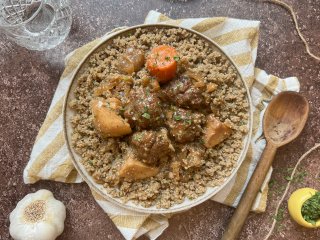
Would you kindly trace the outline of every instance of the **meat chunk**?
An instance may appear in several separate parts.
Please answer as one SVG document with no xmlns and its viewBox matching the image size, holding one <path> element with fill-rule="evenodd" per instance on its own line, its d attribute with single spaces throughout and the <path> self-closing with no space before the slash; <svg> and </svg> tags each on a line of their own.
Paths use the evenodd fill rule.
<svg viewBox="0 0 320 240">
<path fill-rule="evenodd" d="M 163 87 L 160 97 L 162 100 L 170 102 L 180 107 L 195 109 L 203 108 L 206 104 L 205 100 L 202 94 L 203 92 L 202 88 L 195 87 L 190 77 L 186 75 L 181 75 L 180 77 L 175 79 L 171 81 Z"/>
<path fill-rule="evenodd" d="M 139 180 L 151 177 L 157 175 L 159 171 L 159 169 L 154 167 L 151 167 L 140 161 L 138 159 L 130 150 L 126 155 L 125 157 L 125 161 L 121 167 L 119 171 L 119 176 L 126 179 L 127 180 Z"/>
<path fill-rule="evenodd" d="M 221 122 L 216 118 L 215 118 L 213 114 L 211 114 L 207 117 L 207 121 L 206 126 L 204 132 L 204 145 L 208 148 L 214 147 L 223 141 L 231 135 L 232 129 L 226 124 Z"/>
<path fill-rule="evenodd" d="M 167 129 L 163 128 L 159 131 L 146 131 L 146 130 L 139 132 L 134 133 L 131 140 L 132 147 L 135 149 L 136 154 L 139 159 L 145 163 L 152 165 L 157 164 L 158 160 L 166 156 L 174 151 L 174 149 L 168 136 Z"/>
<path fill-rule="evenodd" d="M 195 113 L 189 110 L 181 109 L 182 108 L 177 108 L 167 112 L 167 126 L 168 124 L 170 134 L 177 142 L 182 143 L 190 142 L 192 141 L 201 135 L 202 131 L 202 127 L 201 126 L 204 122 L 205 117 L 203 114 L 199 113 Z"/>
<path fill-rule="evenodd" d="M 199 144 L 187 144 L 183 146 L 180 153 L 178 154 L 178 158 L 181 162 L 181 164 L 184 169 L 195 168 L 201 167 L 204 163 L 204 157 L 205 151 L 203 146 Z"/>
<path fill-rule="evenodd" d="M 143 88 L 139 88 L 133 89 L 130 93 L 129 101 L 125 109 L 124 115 L 129 121 L 130 125 L 138 129 L 146 129 L 150 127 L 155 127 L 160 126 L 164 121 L 165 117 L 162 112 L 161 103 L 157 93 L 150 92 L 148 88 Z"/>
<path fill-rule="evenodd" d="M 106 106 L 105 103 L 100 100 L 94 99 L 91 103 L 93 118 L 93 122 L 95 129 L 99 132 L 102 137 L 118 137 L 126 135 L 131 133 L 132 131 L 130 125 L 120 116 L 112 109 Z"/>
</svg>

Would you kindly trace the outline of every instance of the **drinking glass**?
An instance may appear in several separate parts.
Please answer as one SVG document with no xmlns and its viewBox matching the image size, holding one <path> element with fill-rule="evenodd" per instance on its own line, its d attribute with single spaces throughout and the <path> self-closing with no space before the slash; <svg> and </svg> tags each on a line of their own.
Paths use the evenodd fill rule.
<svg viewBox="0 0 320 240">
<path fill-rule="evenodd" d="M 69 0 L 0 0 L 0 32 L 4 33 L 12 40 L 21 46 L 25 47 L 32 50 L 44 50 L 53 48 L 62 42 L 66 37 L 70 31 L 72 20 L 70 4 Z"/>
</svg>

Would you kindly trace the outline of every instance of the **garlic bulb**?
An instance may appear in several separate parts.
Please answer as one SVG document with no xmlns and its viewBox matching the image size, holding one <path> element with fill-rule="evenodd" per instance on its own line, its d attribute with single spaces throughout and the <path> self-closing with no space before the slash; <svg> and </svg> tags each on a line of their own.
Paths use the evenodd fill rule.
<svg viewBox="0 0 320 240">
<path fill-rule="evenodd" d="M 65 207 L 63 203 L 55 199 L 53 195 L 50 191 L 46 190 L 40 190 L 36 192 L 26 195 L 23 199 L 19 201 L 15 209 L 11 212 L 10 217 L 10 229 L 9 227 L 10 235 L 16 240 L 53 240 L 63 232 L 64 228 L 64 222 L 66 215 L 66 211 Z"/>
</svg>

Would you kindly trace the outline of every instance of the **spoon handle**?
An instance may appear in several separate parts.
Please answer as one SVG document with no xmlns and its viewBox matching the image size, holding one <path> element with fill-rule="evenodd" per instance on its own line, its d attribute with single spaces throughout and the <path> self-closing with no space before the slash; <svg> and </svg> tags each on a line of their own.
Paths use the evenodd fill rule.
<svg viewBox="0 0 320 240">
<path fill-rule="evenodd" d="M 278 148 L 270 143 L 267 144 L 257 166 L 252 176 L 242 197 L 239 204 L 236 209 L 226 230 L 221 240 L 233 240 L 239 237 L 239 235 L 253 204 L 266 176 L 273 161 L 275 154 Z"/>
</svg>

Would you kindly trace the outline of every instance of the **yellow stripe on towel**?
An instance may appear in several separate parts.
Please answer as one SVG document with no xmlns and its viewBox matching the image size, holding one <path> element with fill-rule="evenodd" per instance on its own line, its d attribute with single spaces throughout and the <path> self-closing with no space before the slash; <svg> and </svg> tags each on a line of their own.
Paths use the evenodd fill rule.
<svg viewBox="0 0 320 240">
<path fill-rule="evenodd" d="M 223 17 L 216 17 L 218 18 L 210 19 L 206 19 L 197 24 L 192 27 L 192 29 L 196 31 L 201 32 L 201 33 L 214 28 L 221 24 L 223 24 L 227 18 Z"/>
<path fill-rule="evenodd" d="M 111 219 L 117 227 L 130 228 L 136 228 L 134 229 L 140 228 L 149 216 L 150 215 L 133 215 L 113 215 L 115 216 L 110 216 Z"/>
<path fill-rule="evenodd" d="M 248 64 L 252 63 L 252 59 L 251 52 L 247 52 L 240 54 L 231 56 L 232 60 L 235 62 L 238 67 L 246 65 L 250 65 Z"/>
<path fill-rule="evenodd" d="M 221 46 L 225 46 L 239 41 L 247 39 L 251 39 L 257 34 L 258 30 L 257 28 L 249 27 L 250 28 L 246 28 L 235 30 L 217 37 L 213 38 L 213 40 Z"/>
</svg>

